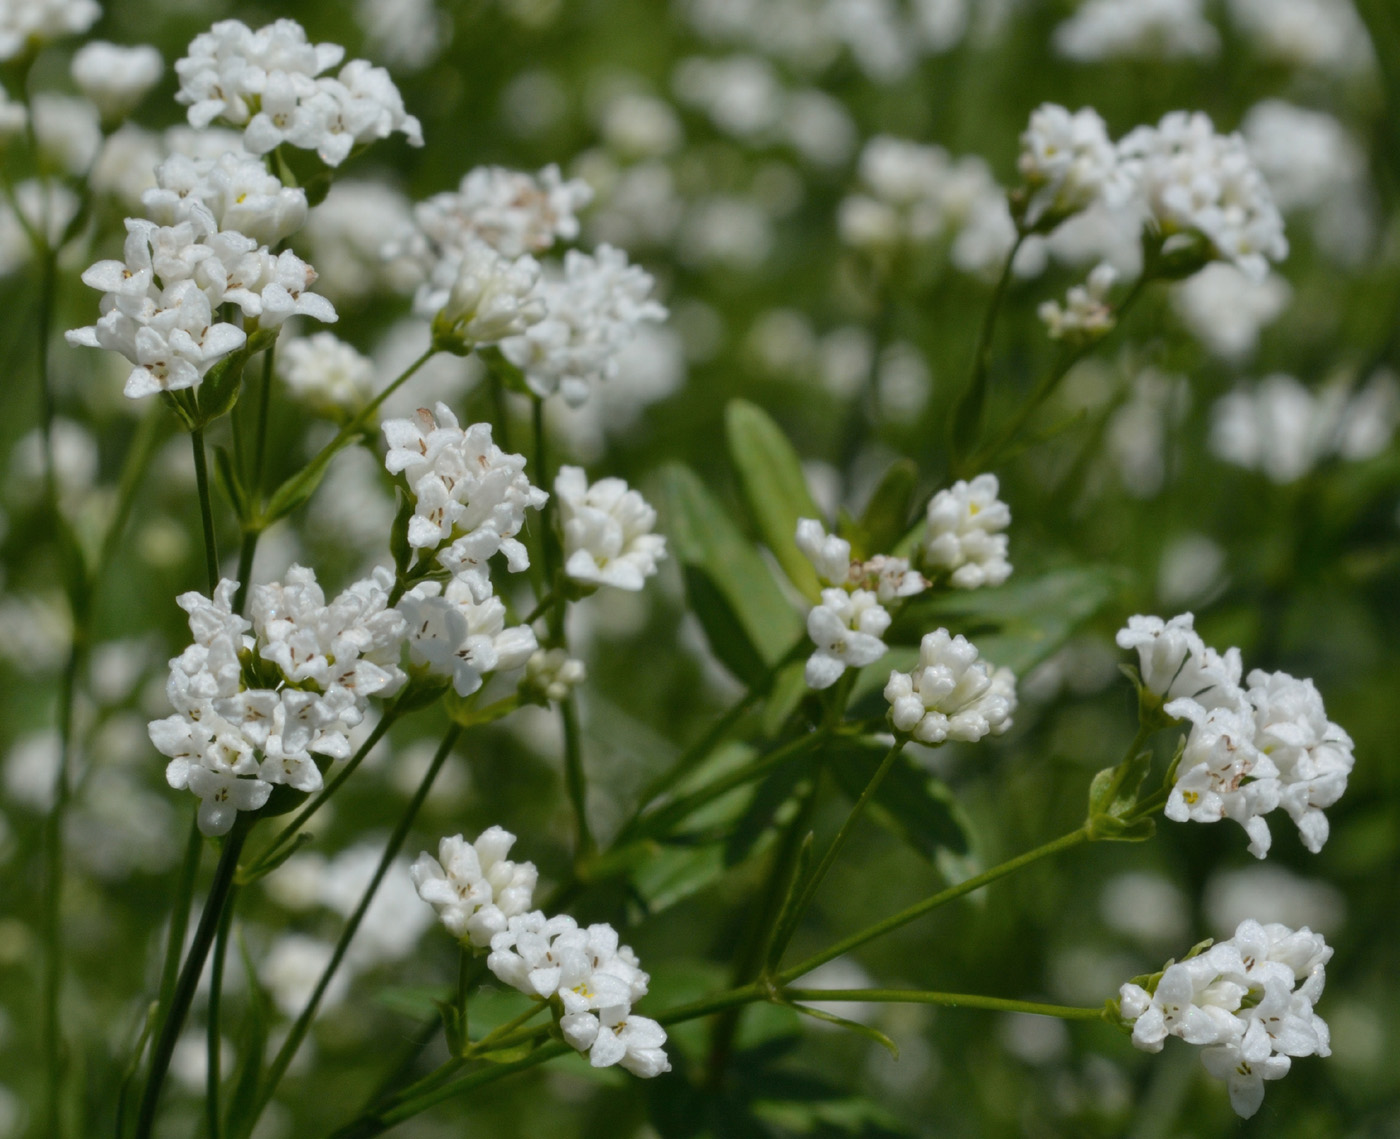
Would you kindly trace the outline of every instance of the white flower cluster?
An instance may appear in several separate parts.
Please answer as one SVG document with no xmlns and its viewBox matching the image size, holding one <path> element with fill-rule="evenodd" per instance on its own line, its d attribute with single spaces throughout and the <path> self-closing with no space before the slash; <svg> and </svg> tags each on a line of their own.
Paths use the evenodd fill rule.
<svg viewBox="0 0 1400 1139">
<path fill-rule="evenodd" d="M 995 668 L 979 658 L 978 650 L 961 635 L 953 636 L 941 628 L 921 638 L 919 664 L 909 673 L 892 671 L 883 692 L 891 706 L 891 720 L 896 729 L 927 745 L 937 745 L 949 739 L 973 743 L 989 735 L 1000 735 L 1010 728 L 1016 704 L 1015 677 L 1008 668 Z"/>
<path fill-rule="evenodd" d="M 440 840 L 437 859 L 423 851 L 411 866 L 410 873 L 421 898 L 433 906 L 445 928 L 464 945 L 480 949 L 490 948 L 492 937 L 506 931 L 509 919 L 528 912 L 539 875 L 533 862 L 516 863 L 506 858 L 517 837 L 499 826 L 492 826 L 469 844 L 460 834 Z"/>
<path fill-rule="evenodd" d="M 437 559 L 465 583 L 479 602 L 493 594 L 486 562 L 498 552 L 503 553 L 512 573 L 529 568 L 527 548 L 516 537 L 525 522 L 525 509 L 543 507 L 548 495 L 528 482 L 522 456 L 505 453 L 492 442 L 490 424 L 474 424 L 463 430 L 449 408 L 438 402 L 435 413 L 421 408 L 413 419 L 387 420 L 382 427 L 389 447 L 385 462 L 390 473 L 403 474 L 415 501 L 415 513 L 408 526 L 408 543 L 414 549 L 435 552 Z"/>
<path fill-rule="evenodd" d="M 1087 62 L 1119 57 L 1176 58 L 1209 58 L 1219 50 L 1219 34 L 1203 12 L 1203 0 L 1086 0 L 1071 17 L 1056 27 L 1052 43 L 1059 54 L 1076 61 Z"/>
<path fill-rule="evenodd" d="M 987 221 L 982 215 L 991 209 L 1007 227 L 1002 257 L 1015 236 L 1005 201 L 986 163 L 976 155 L 954 159 L 940 146 L 915 143 L 879 135 L 866 143 L 859 160 L 859 175 L 865 191 L 846 197 L 839 207 L 838 228 L 843 241 L 855 248 L 883 252 L 902 246 L 919 246 L 969 230 L 959 236 L 963 244 L 973 244 Z M 960 250 L 956 238 L 952 255 L 960 267 L 968 268 L 968 250 Z"/>
<path fill-rule="evenodd" d="M 373 362 L 330 332 L 318 332 L 308 337 L 293 339 L 281 347 L 276 359 L 277 370 L 295 397 L 317 408 L 354 412 L 368 402 L 373 389 L 376 370 Z"/>
<path fill-rule="evenodd" d="M 237 584 L 225 579 L 210 600 L 193 591 L 176 600 L 189 614 L 194 643 L 172 662 L 166 691 L 176 714 L 148 725 L 153 744 L 170 759 L 166 774 L 172 788 L 188 788 L 200 799 L 199 826 L 206 835 L 227 834 L 239 810 L 259 810 L 277 783 L 310 793 L 323 785 L 317 755 L 325 762 L 350 755 L 347 732 L 362 720 L 370 695 L 391 695 L 405 680 L 397 664 L 404 632 L 404 619 L 387 605 L 393 574 L 384 568 L 350 586 L 328 605 L 312 570 L 293 565 L 284 583 L 253 587 L 250 621 L 231 611 Z"/>
<path fill-rule="evenodd" d="M 313 268 L 288 250 L 275 255 L 269 248 L 298 228 L 307 216 L 304 192 L 284 187 L 253 158 L 229 153 L 217 159 L 200 161 L 177 156 L 164 161 L 157 171 L 157 186 L 143 193 L 143 203 L 155 220 L 128 218 L 123 260 L 101 260 L 82 274 L 83 282 L 104 292 L 98 324 L 66 333 L 69 343 L 118 351 L 134 365 L 123 390 L 130 398 L 196 387 L 213 365 L 246 343 L 246 329 L 214 319 L 219 306 L 232 303 L 242 311 L 246 327 L 277 329 L 294 314 L 329 322 L 338 319 L 329 300 L 308 291 L 317 276 Z"/>
<path fill-rule="evenodd" d="M 1281 806 L 1297 824 L 1303 844 L 1314 853 L 1320 851 L 1330 832 L 1324 809 L 1339 801 L 1354 763 L 1353 742 L 1343 729 L 1327 719 L 1322 700 L 1311 680 L 1254 669 L 1242 687 L 1240 653 L 1233 647 L 1223 656 L 1203 643 L 1188 612 L 1165 622 L 1154 616 L 1134 616 L 1116 638 L 1121 648 L 1137 648 L 1144 688 L 1162 698 L 1166 714 L 1191 723 L 1164 814 L 1174 821 L 1214 822 L 1227 817 L 1239 823 L 1250 837 L 1249 850 L 1259 858 L 1266 857 L 1272 838 L 1264 816 Z"/>
<path fill-rule="evenodd" d="M 1079 212 L 1100 200 L 1113 207 L 1124 202 L 1128 193 L 1116 151 L 1101 117 L 1090 107 L 1072 113 L 1058 104 L 1045 103 L 1032 113 L 1027 130 L 1021 136 L 1022 149 L 1017 166 L 1029 192 L 1024 206 L 1023 225 L 1030 231 L 1042 225 L 1051 229 L 1058 221 Z"/>
<path fill-rule="evenodd" d="M 521 683 L 523 693 L 543 702 L 559 703 L 568 698 L 570 692 L 586 680 L 586 666 L 582 661 L 569 656 L 567 650 L 561 647 L 537 650 L 526 663 L 524 677 Z"/>
<path fill-rule="evenodd" d="M 506 358 L 523 371 L 527 385 L 542 398 L 558 391 L 571 406 L 583 405 L 595 384 L 610 379 L 616 374 L 618 353 L 632 340 L 640 323 L 664 321 L 668 311 L 650 296 L 654 281 L 640 266 L 630 265 L 624 251 L 601 244 L 592 255 L 569 249 L 558 274 L 545 273 L 537 293 L 544 310 L 543 319 L 500 344 Z"/>
<path fill-rule="evenodd" d="M 1202 1048 L 1201 1059 L 1209 1074 L 1227 1082 L 1231 1103 L 1238 1116 L 1249 1118 L 1256 1113 L 1264 1097 L 1263 1082 L 1287 1075 L 1293 1058 L 1330 1055 L 1330 1028 L 1313 1010 L 1325 986 L 1325 965 L 1333 953 L 1322 937 L 1305 927 L 1295 931 L 1282 924 L 1244 920 L 1231 939 L 1210 946 L 1200 953 L 1168 966 L 1157 978 L 1144 978 L 1146 985 L 1130 982 L 1120 988 L 1120 1012 L 1132 1025 L 1133 1044 L 1148 1052 L 1160 1052 L 1167 1036 L 1175 1036 Z"/>
<path fill-rule="evenodd" d="M 416 292 L 414 306 L 416 314 L 433 322 L 434 339 L 459 351 L 498 343 L 505 338 L 518 336 L 545 317 L 546 307 L 538 293 L 540 267 L 532 256 L 525 254 L 511 260 L 484 242 L 473 241 L 457 256 L 437 260 L 430 277 Z"/>
<path fill-rule="evenodd" d="M 1218 135 L 1206 114 L 1180 111 L 1168 113 L 1156 127 L 1139 126 L 1119 142 L 1119 151 L 1127 174 L 1150 215 L 1151 224 L 1165 240 L 1164 255 L 1205 240 L 1205 258 L 1231 261 L 1256 281 L 1267 275 L 1269 263 L 1283 260 L 1289 253 L 1281 216 L 1240 134 Z"/>
<path fill-rule="evenodd" d="M 1068 291 L 1064 307 L 1054 300 L 1043 302 L 1038 308 L 1038 316 L 1046 326 L 1049 338 L 1077 345 L 1093 342 L 1107 334 L 1114 326 L 1115 320 L 1112 308 L 1106 303 L 1107 295 L 1117 280 L 1118 273 L 1110 263 L 1102 262 L 1091 271 L 1085 284 L 1072 286 Z"/>
<path fill-rule="evenodd" d="M 568 915 L 549 917 L 537 910 L 510 918 L 504 931 L 493 935 L 487 965 L 497 978 L 526 994 L 550 1002 L 565 1040 L 578 1051 L 588 1053 L 592 1067 L 618 1065 L 641 1077 L 654 1077 L 671 1069 L 663 1048 L 667 1034 L 657 1022 L 631 1013 L 632 1005 L 647 993 L 649 979 L 629 946 L 620 945 L 616 931 L 604 922 L 582 928 Z"/>
<path fill-rule="evenodd" d="M 329 166 L 339 166 L 353 150 L 400 131 L 415 147 L 424 144 L 419 120 L 407 114 L 399 92 L 386 71 L 359 59 L 346 64 L 334 78 L 320 74 L 341 62 L 345 50 L 337 44 L 309 44 L 303 27 L 286 17 L 256 31 L 236 20 L 221 21 L 191 41 L 187 55 L 174 65 L 181 82 L 176 99 L 187 106 L 190 125 L 203 129 L 219 118 L 244 130 L 243 144 L 252 154 L 265 155 L 283 144 L 313 151 Z"/>
<path fill-rule="evenodd" d="M 83 33 L 101 16 L 101 9 L 96 0 L 0 0 L 0 61 L 12 60 L 45 43 L 63 36 Z"/>
<path fill-rule="evenodd" d="M 1354 393 L 1333 382 L 1315 394 L 1292 376 L 1275 373 L 1250 386 L 1242 386 L 1216 402 L 1212 409 L 1210 448 L 1219 458 L 1247 469 L 1260 471 L 1275 483 L 1286 484 L 1298 480 L 1331 456 L 1355 462 L 1374 457 L 1388 448 L 1400 417 L 1400 386 L 1392 374 L 1381 372 Z"/>
<path fill-rule="evenodd" d="M 99 110 L 104 120 L 114 122 L 124 119 L 160 79 L 164 70 L 164 63 L 158 50 L 148 44 L 128 47 L 101 41 L 90 41 L 76 52 L 71 63 L 71 73 L 77 87 Z"/>
<path fill-rule="evenodd" d="M 571 579 L 588 584 L 634 591 L 642 589 L 645 578 L 654 574 L 659 560 L 665 557 L 665 537 L 653 533 L 657 518 L 656 510 L 619 478 L 605 478 L 590 484 L 582 467 L 562 466 L 553 485 L 560 513 L 565 561 L 564 571 Z"/>
<path fill-rule="evenodd" d="M 923 564 L 928 571 L 949 574 L 949 583 L 958 589 L 1000 585 L 1009 577 L 1012 568 L 1007 559 L 1008 537 L 1004 532 L 1011 520 L 1009 507 L 998 498 L 999 484 L 995 474 L 982 474 L 970 481 L 959 480 L 950 488 L 937 492 L 929 502 L 926 514 L 926 527 L 921 553 Z"/>
<path fill-rule="evenodd" d="M 834 684 L 847 667 L 864 667 L 882 657 L 887 650 L 882 638 L 892 619 L 884 605 L 923 591 L 929 584 L 909 563 L 908 559 L 880 554 L 865 561 L 853 560 L 850 542 L 827 532 L 819 520 L 799 518 L 795 542 L 813 564 L 821 581 L 832 587 L 821 590 L 821 602 L 808 613 L 807 632 L 818 648 L 806 664 L 806 680 L 810 687 L 822 689 Z"/>
<path fill-rule="evenodd" d="M 479 584 L 459 575 L 444 585 L 435 581 L 422 582 L 406 593 L 397 606 L 406 619 L 410 664 L 426 667 L 431 674 L 450 677 L 457 695 L 465 697 L 481 688 L 485 674 L 516 669 L 526 664 L 539 647 L 533 630 L 527 626 L 506 627 L 506 605 L 496 595 L 478 596 Z"/>
<path fill-rule="evenodd" d="M 571 241 L 580 233 L 576 213 L 591 201 L 594 193 L 586 183 L 578 179 L 564 180 L 557 165 L 549 165 L 534 175 L 493 166 L 476 167 L 465 175 L 456 191 L 439 193 L 414 207 L 416 230 L 402 239 L 408 251 L 422 259 L 426 268 L 439 259 L 463 254 L 475 241 L 483 242 L 508 259 L 547 252 L 558 240 Z"/>
</svg>

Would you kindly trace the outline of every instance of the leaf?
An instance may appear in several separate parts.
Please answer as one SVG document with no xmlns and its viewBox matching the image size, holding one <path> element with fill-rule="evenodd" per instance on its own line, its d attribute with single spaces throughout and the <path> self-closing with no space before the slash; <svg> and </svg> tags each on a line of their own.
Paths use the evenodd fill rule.
<svg viewBox="0 0 1400 1139">
<path fill-rule="evenodd" d="M 782 734 L 784 727 L 801 702 L 812 692 L 805 681 L 805 662 L 798 661 L 778 671 L 771 685 L 762 712 L 761 727 L 764 737 L 774 738 Z"/>
<path fill-rule="evenodd" d="M 744 497 L 761 535 L 791 581 L 812 601 L 820 597 L 820 585 L 813 565 L 796 545 L 795 534 L 799 518 L 823 519 L 823 514 L 812 498 L 798 455 L 778 425 L 760 407 L 743 400 L 732 400 L 726 408 L 726 430 L 731 459 L 739 475 Z"/>
<path fill-rule="evenodd" d="M 414 1020 L 425 1022 L 434 1020 L 438 1015 L 438 1007 L 440 1003 L 451 999 L 454 991 L 449 986 L 391 986 L 380 989 L 375 995 L 376 1002 L 387 1009 Z M 473 1014 L 477 1011 L 473 1006 Z"/>
<path fill-rule="evenodd" d="M 751 800 L 739 818 L 725 844 L 725 860 L 728 865 L 733 866 L 743 861 L 750 855 L 761 838 L 775 824 L 775 817 L 791 797 L 799 782 L 810 773 L 810 763 L 798 761 L 781 765 L 758 785 Z"/>
<path fill-rule="evenodd" d="M 895 1060 L 899 1060 L 899 1049 L 893 1040 L 885 1034 L 872 1027 L 816 1007 L 798 1002 L 793 1002 L 792 1007 L 798 1010 L 803 1015 L 842 1027 L 847 1030 L 871 1040 L 886 1048 Z"/>
<path fill-rule="evenodd" d="M 970 821 L 944 782 L 918 768 L 906 755 L 900 754 L 871 801 L 872 815 L 922 856 L 932 861 L 941 849 L 962 856 L 970 851 Z M 828 753 L 830 769 L 845 793 L 854 800 L 863 793 L 888 750 L 887 745 L 869 740 L 846 739 L 833 743 Z"/>
<path fill-rule="evenodd" d="M 670 547 L 682 566 L 702 571 L 712 588 L 704 596 L 711 612 L 699 615 L 708 632 L 725 637 L 724 649 L 732 659 L 720 658 L 748 683 L 737 668 L 753 669 L 753 657 L 760 659 L 767 671 L 780 662 L 803 632 L 803 624 L 755 547 L 736 527 L 729 513 L 689 468 L 673 463 L 659 472 Z M 743 648 L 734 642 L 741 637 Z M 712 642 L 718 656 L 721 649 Z"/>
<path fill-rule="evenodd" d="M 235 881 L 241 886 L 257 880 L 276 870 L 296 853 L 315 839 L 315 834 L 302 830 L 297 833 L 286 847 L 271 858 L 266 860 L 260 859 L 248 868 L 240 867 L 235 875 Z"/>
<path fill-rule="evenodd" d="M 1090 566 L 1056 569 L 1035 578 L 1017 578 L 1003 586 L 992 589 L 942 591 L 913 599 L 885 640 L 891 643 L 917 644 L 922 635 L 942 626 L 967 637 L 976 644 L 983 657 L 1021 676 L 1062 647 L 1081 626 L 1112 601 L 1124 586 L 1124 573 L 1110 567 Z"/>
<path fill-rule="evenodd" d="M 908 530 L 911 509 L 918 478 L 918 466 L 909 459 L 900 459 L 892 464 L 873 493 L 855 527 L 859 539 L 858 552 L 865 557 L 894 552 L 896 545 Z"/>
<path fill-rule="evenodd" d="M 412 557 L 412 550 L 408 541 L 408 529 L 416 508 L 415 499 L 396 486 L 396 512 L 391 528 L 389 547 L 394 563 L 397 575 L 402 578 L 408 571 Z"/>
<path fill-rule="evenodd" d="M 308 500 L 324 478 L 332 459 L 343 449 L 363 436 L 370 429 L 363 427 L 339 436 L 319 452 L 305 468 L 285 480 L 270 497 L 263 520 L 269 524 L 285 516 Z"/>
<path fill-rule="evenodd" d="M 714 654 L 740 681 L 750 688 L 760 688 L 768 682 L 768 667 L 720 588 L 701 567 L 688 565 L 683 567 L 682 572 L 690 607 L 699 620 Z"/>
</svg>

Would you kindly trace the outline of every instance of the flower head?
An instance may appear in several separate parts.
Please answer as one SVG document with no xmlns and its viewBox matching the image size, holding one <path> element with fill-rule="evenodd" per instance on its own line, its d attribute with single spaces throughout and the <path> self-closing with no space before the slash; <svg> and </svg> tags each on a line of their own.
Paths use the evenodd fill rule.
<svg viewBox="0 0 1400 1139">
<path fill-rule="evenodd" d="M 655 509 L 621 479 L 607 478 L 589 484 L 582 467 L 562 466 L 554 484 L 563 532 L 566 575 L 577 581 L 635 591 L 642 588 L 646 577 L 655 573 L 657 562 L 665 556 L 665 537 L 653 533 L 657 517 Z"/>
<path fill-rule="evenodd" d="M 923 563 L 929 570 L 948 573 L 950 583 L 957 588 L 975 588 L 985 585 L 999 585 L 1009 577 L 1012 567 L 1006 559 L 1008 539 L 1004 531 L 1011 521 L 1010 508 L 998 498 L 999 484 L 995 475 L 983 474 L 968 482 L 959 480 L 952 487 L 936 493 L 928 504 L 926 531 L 922 548 Z"/>
<path fill-rule="evenodd" d="M 883 693 L 891 706 L 891 720 L 896 729 L 925 744 L 938 744 L 950 739 L 974 743 L 989 734 L 1000 735 L 1010 727 L 1016 703 L 1014 675 L 1006 668 L 997 669 L 979 658 L 978 650 L 961 635 L 951 636 L 946 629 L 939 629 L 921 638 L 919 664 L 909 673 L 892 671 Z"/>
</svg>

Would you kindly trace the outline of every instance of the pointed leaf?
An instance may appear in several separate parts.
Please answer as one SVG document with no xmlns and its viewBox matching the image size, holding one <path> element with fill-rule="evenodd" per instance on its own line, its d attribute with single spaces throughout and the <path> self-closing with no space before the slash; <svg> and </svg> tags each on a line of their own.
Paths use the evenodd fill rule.
<svg viewBox="0 0 1400 1139">
<path fill-rule="evenodd" d="M 216 475 L 221 488 L 231 504 L 240 523 L 248 523 L 247 499 L 228 449 L 222 446 L 214 447 Z"/>
<path fill-rule="evenodd" d="M 871 801 L 872 815 L 924 857 L 932 860 L 941 849 L 964 856 L 970 849 L 970 822 L 951 792 L 944 783 L 916 766 L 906 755 L 900 754 Z M 873 777 L 888 749 L 887 745 L 875 741 L 845 739 L 832 744 L 828 752 L 830 769 L 843 789 L 853 800 L 859 797 Z"/>
<path fill-rule="evenodd" d="M 778 425 L 760 407 L 743 400 L 732 400 L 726 410 L 726 426 L 730 457 L 739 476 L 746 503 L 762 537 L 792 582 L 809 598 L 817 600 L 821 589 L 813 566 L 794 541 L 799 518 L 823 519 L 824 515 L 811 496 L 797 453 Z"/>
<path fill-rule="evenodd" d="M 909 459 L 901 459 L 892 464 L 873 493 L 856 527 L 861 540 L 860 555 L 867 558 L 882 553 L 892 553 L 897 544 L 907 531 L 918 479 L 918 466 Z"/>
<path fill-rule="evenodd" d="M 267 998 L 262 988 L 245 941 L 240 933 L 238 940 L 240 955 L 245 970 L 247 1007 L 243 1022 L 236 1075 L 228 1099 L 228 1108 L 225 1124 L 225 1132 L 229 1139 L 246 1139 L 256 1121 L 254 1110 L 259 1098 L 257 1092 L 267 1044 L 270 1010 Z"/>
<path fill-rule="evenodd" d="M 874 1041 L 887 1049 L 895 1060 L 899 1060 L 899 1049 L 893 1040 L 883 1033 L 872 1027 L 807 1004 L 793 1002 L 792 1006 L 803 1015 L 842 1027 L 846 1030 Z"/>
<path fill-rule="evenodd" d="M 733 659 L 725 665 L 752 670 L 752 656 L 757 656 L 768 670 L 779 662 L 803 633 L 803 624 L 758 551 L 736 527 L 731 516 L 691 470 L 678 464 L 665 467 L 660 474 L 668 542 L 682 566 L 701 570 L 714 588 L 707 596 L 713 622 L 720 599 L 724 604 L 723 633 L 728 636 L 741 631 L 749 653 L 731 641 L 725 647 Z"/>
</svg>

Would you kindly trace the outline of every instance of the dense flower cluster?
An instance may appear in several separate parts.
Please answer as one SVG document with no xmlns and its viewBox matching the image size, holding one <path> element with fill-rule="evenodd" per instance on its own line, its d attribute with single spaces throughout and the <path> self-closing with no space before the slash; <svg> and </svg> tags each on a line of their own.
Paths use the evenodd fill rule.
<svg viewBox="0 0 1400 1139">
<path fill-rule="evenodd" d="M 1007 560 L 1008 538 L 1004 532 L 1011 519 L 1009 507 L 998 498 L 999 484 L 995 474 L 982 474 L 970 481 L 958 480 L 952 487 L 938 492 L 929 502 L 926 514 L 926 528 L 921 552 L 924 566 L 931 573 L 948 574 L 950 584 L 958 588 L 976 588 L 986 585 L 1001 585 L 1010 575 L 1012 568 Z"/>
<path fill-rule="evenodd" d="M 1021 137 L 1022 148 L 1018 166 L 1029 193 L 1024 205 L 1022 225 L 1031 230 L 1043 225 L 1051 229 L 1057 222 L 1102 199 L 1111 205 L 1118 204 L 1127 196 L 1117 153 L 1101 117 L 1090 107 L 1072 113 L 1058 104 L 1044 104 L 1032 113 L 1028 127 Z"/>
<path fill-rule="evenodd" d="M 1165 623 L 1158 617 L 1134 616 L 1117 636 L 1120 647 L 1138 649 L 1143 689 L 1161 699 L 1167 715 L 1192 723 L 1164 814 L 1175 821 L 1213 822 L 1229 817 L 1245 828 L 1255 857 L 1266 857 L 1272 838 L 1264 816 L 1281 806 L 1297 824 L 1303 844 L 1316 854 L 1327 840 L 1329 828 L 1324 810 L 1341 798 L 1354 763 L 1353 742 L 1344 730 L 1327 719 L 1322 700 L 1312 681 L 1254 669 L 1241 687 L 1240 651 L 1232 647 L 1224 656 L 1207 646 L 1193 628 L 1193 615 L 1185 613 Z"/>
<path fill-rule="evenodd" d="M 54 39 L 86 31 L 101 15 L 101 9 L 96 0 L 0 0 L 0 61 L 12 60 L 30 50 Z"/>
<path fill-rule="evenodd" d="M 1112 309 L 1106 302 L 1107 295 L 1117 279 L 1117 271 L 1106 262 L 1098 265 L 1091 272 L 1085 284 L 1073 286 L 1069 289 L 1064 307 L 1054 301 L 1046 301 L 1039 306 L 1038 315 L 1045 324 L 1050 338 L 1078 346 L 1099 339 L 1112 329 L 1115 322 Z"/>
<path fill-rule="evenodd" d="M 1015 677 L 1008 668 L 995 668 L 979 658 L 978 650 L 961 635 L 951 636 L 947 629 L 939 629 L 921 638 L 919 664 L 909 673 L 892 671 L 883 693 L 891 706 L 891 720 L 895 728 L 921 743 L 935 745 L 950 739 L 973 743 L 989 735 L 1000 735 L 1010 728 L 1016 704 Z"/>
<path fill-rule="evenodd" d="M 1330 1055 L 1330 1028 L 1313 1010 L 1325 984 L 1325 966 L 1333 952 L 1321 936 L 1304 927 L 1295 931 L 1282 924 L 1245 920 L 1232 937 L 1168 967 L 1160 974 L 1124 984 L 1120 991 L 1120 1013 L 1132 1025 L 1133 1044 L 1146 1051 L 1159 1052 L 1167 1036 L 1175 1036 L 1202 1048 L 1202 1063 L 1212 1075 L 1227 1082 L 1232 1105 L 1241 1118 L 1255 1115 L 1264 1097 L 1263 1082 L 1287 1075 L 1293 1058 Z"/>
<path fill-rule="evenodd" d="M 1289 253 L 1282 220 L 1265 183 L 1239 134 L 1218 135 L 1207 115 L 1180 111 L 1167 114 L 1156 127 L 1140 126 L 1119 142 L 1120 155 L 1157 232 L 1165 239 L 1164 256 L 1204 240 L 1203 260 L 1216 258 L 1232 262 L 1253 279 L 1263 279 L 1270 261 L 1279 262 Z"/>
<path fill-rule="evenodd" d="M 516 537 L 525 521 L 525 510 L 542 508 L 548 495 L 528 482 L 522 456 L 507 454 L 492 442 L 490 424 L 474 424 L 463 430 L 449 407 L 439 402 L 434 413 L 421 408 L 413 419 L 390 419 L 382 425 L 389 448 L 385 465 L 392 474 L 402 474 L 414 498 L 415 510 L 406 534 L 411 548 L 434 552 L 438 560 L 468 585 L 479 601 L 492 595 L 487 563 L 497 552 L 503 553 L 512 573 L 529 567 L 528 551 Z"/>
<path fill-rule="evenodd" d="M 516 669 L 526 664 L 538 647 L 534 632 L 527 626 L 506 627 L 506 610 L 503 602 L 494 595 L 478 597 L 479 585 L 456 576 L 445 585 L 435 581 L 422 582 L 406 593 L 397 606 L 407 621 L 407 640 L 410 664 L 423 666 L 434 675 L 450 677 L 457 695 L 465 697 L 481 688 L 485 674 Z"/>
<path fill-rule="evenodd" d="M 578 582 L 635 591 L 642 589 L 645 578 L 655 573 L 657 562 L 665 556 L 665 538 L 653 533 L 657 518 L 656 510 L 623 480 L 609 477 L 589 484 L 582 467 L 562 466 L 553 485 L 560 513 L 566 574 Z"/>
<path fill-rule="evenodd" d="M 473 241 L 457 256 L 436 261 L 430 278 L 416 292 L 414 307 L 418 315 L 432 322 L 435 342 L 458 353 L 495 344 L 508 337 L 517 337 L 544 318 L 547 310 L 538 292 L 540 266 L 528 253 L 510 260 L 482 241 Z"/>
<path fill-rule="evenodd" d="M 218 119 L 244 129 L 243 144 L 254 155 L 268 154 L 282 144 L 315 151 L 325 164 L 337 167 L 356 148 L 400 131 L 412 145 L 423 145 L 419 120 L 406 113 L 401 96 L 386 71 L 359 59 L 346 64 L 334 78 L 320 74 L 341 62 L 345 49 L 335 44 L 310 44 L 300 24 L 285 18 L 256 31 L 235 20 L 221 21 L 191 42 L 187 55 L 174 65 L 181 82 L 177 100 L 187 106 L 190 125 L 205 128 Z"/>
<path fill-rule="evenodd" d="M 245 344 L 248 328 L 277 329 L 294 314 L 334 322 L 336 313 L 328 299 L 308 291 L 316 278 L 315 270 L 289 250 L 273 254 L 271 247 L 296 230 L 307 217 L 305 192 L 282 186 L 255 158 L 227 152 L 217 159 L 199 160 L 174 155 L 157 169 L 157 185 L 142 196 L 152 220 L 129 217 L 123 260 L 100 260 L 82 275 L 83 282 L 104 292 L 98 324 L 66 333 L 71 344 L 116 350 L 134 364 L 124 390 L 129 398 L 195 387 L 216 363 Z M 214 319 L 221 305 L 237 305 L 244 317 L 244 327 Z"/>
<path fill-rule="evenodd" d="M 148 44 L 129 47 L 92 40 L 76 52 L 71 63 L 71 73 L 76 85 L 99 110 L 106 121 L 113 122 L 125 118 L 160 79 L 164 70 L 164 64 L 159 52 Z"/>
<path fill-rule="evenodd" d="M 615 929 L 603 922 L 581 928 L 568 914 L 549 917 L 537 910 L 510 918 L 505 930 L 492 936 L 488 966 L 497 978 L 526 994 L 550 1002 L 565 1040 L 579 1052 L 586 1052 L 594 1068 L 618 1064 L 639 1077 L 652 1077 L 671 1070 L 663 1048 L 667 1034 L 657 1022 L 634 1014 L 631 1006 L 647 993 L 649 980 L 629 946 L 621 945 Z"/>
<path fill-rule="evenodd" d="M 404 632 L 404 618 L 387 605 L 393 574 L 383 569 L 349 587 L 328 604 L 311 570 L 293 565 L 284 582 L 254 587 L 251 593 L 251 622 L 232 611 L 237 584 L 224 579 L 210 599 L 191 591 L 176 600 L 189 614 L 194 643 L 171 662 L 166 692 L 176 714 L 148 725 L 153 744 L 170 759 L 166 775 L 171 787 L 189 789 L 200 799 L 199 826 L 206 835 L 224 834 L 233 826 L 237 811 L 262 808 L 276 783 L 309 793 L 321 788 L 324 763 L 350 755 L 347 732 L 362 720 L 370 696 L 392 694 L 405 680 L 397 664 Z"/>
<path fill-rule="evenodd" d="M 411 875 L 421 898 L 433 906 L 445 928 L 463 943 L 477 949 L 489 948 L 493 937 L 507 930 L 508 920 L 529 911 L 538 875 L 533 862 L 516 863 L 506 858 L 516 836 L 498 826 L 492 826 L 470 844 L 459 835 L 441 839 L 436 859 L 424 851 L 411 866 Z"/>
<path fill-rule="evenodd" d="M 375 376 L 374 363 L 328 331 L 306 337 L 294 339 L 280 349 L 276 363 L 278 372 L 296 397 L 317 408 L 354 412 L 370 399 Z"/>
</svg>

